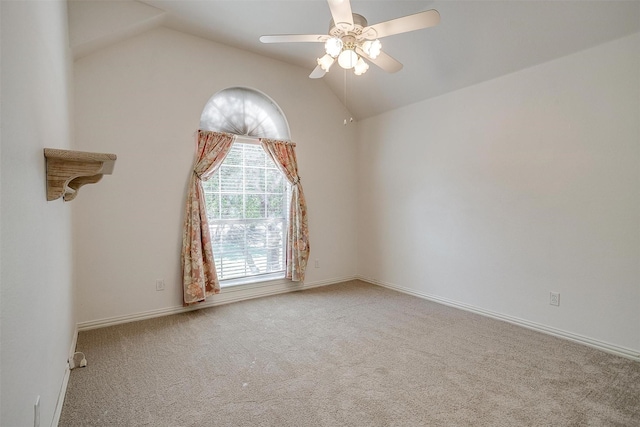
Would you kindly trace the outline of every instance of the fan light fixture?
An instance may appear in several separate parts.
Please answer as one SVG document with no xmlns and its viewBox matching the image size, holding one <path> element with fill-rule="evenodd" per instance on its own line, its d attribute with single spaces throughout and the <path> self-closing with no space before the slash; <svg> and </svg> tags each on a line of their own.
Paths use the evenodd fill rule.
<svg viewBox="0 0 640 427">
<path fill-rule="evenodd" d="M 354 67 L 354 74 L 359 76 L 363 74 L 369 69 L 369 65 L 360 57 L 356 63 Z"/>
<path fill-rule="evenodd" d="M 341 39 L 334 37 L 328 39 L 325 43 L 325 50 L 327 54 L 334 58 L 335 58 L 339 55 L 342 50 L 343 46 L 343 43 Z"/>
<path fill-rule="evenodd" d="M 335 58 L 328 54 L 325 54 L 322 58 L 318 58 L 317 61 L 318 64 L 321 68 L 323 71 L 328 72 L 330 68 L 333 64 L 335 62 Z"/>
<path fill-rule="evenodd" d="M 345 49 L 339 54 L 338 59 L 338 63 L 342 68 L 347 69 L 355 68 L 354 67 L 359 58 L 355 51 L 349 49 Z"/>
<path fill-rule="evenodd" d="M 325 50 L 326 54 L 321 58 L 317 58 L 317 63 L 323 71 L 328 72 L 336 58 L 339 65 L 344 69 L 353 69 L 355 75 L 362 75 L 369 69 L 369 65 L 365 62 L 363 58 L 355 52 L 356 46 L 361 48 L 364 53 L 371 59 L 375 59 L 381 54 L 381 43 L 378 39 L 372 40 L 367 40 L 362 43 L 355 43 L 351 40 L 344 41 L 336 37 L 330 37 L 325 43 Z"/>
<path fill-rule="evenodd" d="M 343 69 L 353 69 L 356 75 L 360 75 L 366 72 L 372 63 L 381 69 L 389 73 L 395 73 L 403 69 L 403 64 L 381 50 L 380 38 L 429 28 L 440 24 L 440 15 L 438 11 L 433 9 L 420 12 L 369 25 L 365 17 L 352 11 L 351 0 L 327 0 L 331 15 L 328 33 L 324 34 L 288 34 L 264 35 L 259 38 L 262 43 L 323 43 L 326 55 L 316 60 L 318 64 L 308 77 L 315 79 L 322 78 L 336 60 Z"/>
<path fill-rule="evenodd" d="M 377 39 L 376 39 L 372 41 L 368 40 L 363 43 L 362 46 L 363 51 L 372 59 L 376 59 L 379 55 L 381 52 L 381 42 Z"/>
</svg>

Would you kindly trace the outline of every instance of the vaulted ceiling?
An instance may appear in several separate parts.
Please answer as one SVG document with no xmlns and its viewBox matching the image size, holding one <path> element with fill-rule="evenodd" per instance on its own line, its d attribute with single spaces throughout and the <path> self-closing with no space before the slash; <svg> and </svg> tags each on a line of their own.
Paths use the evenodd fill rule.
<svg viewBox="0 0 640 427">
<path fill-rule="evenodd" d="M 321 80 L 313 80 L 309 84 L 327 84 L 340 100 L 345 103 L 356 119 L 365 118 L 545 62 L 640 31 L 640 1 L 415 1 L 351 0 L 352 11 L 362 15 L 372 24 L 430 9 L 438 9 L 442 21 L 437 27 L 382 38 L 384 51 L 405 65 L 398 73 L 389 74 L 373 66 L 363 76 L 356 76 L 335 66 Z M 161 25 L 299 66 L 301 73 L 309 74 L 316 65 L 316 58 L 323 56 L 323 44 L 317 43 L 261 44 L 258 37 L 267 34 L 327 34 L 331 17 L 326 0 L 270 1 L 220 0 L 195 1 L 189 0 L 99 1 L 91 0 L 69 1 L 70 39 L 75 56 L 80 57 L 111 43 Z"/>
</svg>

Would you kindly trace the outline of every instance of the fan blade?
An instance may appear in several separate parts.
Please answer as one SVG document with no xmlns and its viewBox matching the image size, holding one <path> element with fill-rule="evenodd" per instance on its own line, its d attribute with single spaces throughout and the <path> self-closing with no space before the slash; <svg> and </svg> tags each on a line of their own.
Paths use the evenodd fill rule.
<svg viewBox="0 0 640 427">
<path fill-rule="evenodd" d="M 307 34 L 309 35 L 264 35 L 259 38 L 262 43 L 276 43 L 299 42 L 324 42 L 330 37 L 327 35 L 313 35 Z"/>
<path fill-rule="evenodd" d="M 309 78 L 315 79 L 322 78 L 326 73 L 320 66 L 319 64 L 312 72 L 309 76 Z"/>
<path fill-rule="evenodd" d="M 350 2 L 350 0 L 327 0 L 330 9 L 334 24 L 339 28 L 345 31 L 348 31 L 354 28 L 353 17 Z"/>
<path fill-rule="evenodd" d="M 362 32 L 367 39 L 374 39 L 431 27 L 437 25 L 440 21 L 440 15 L 437 10 L 434 9 L 380 23 L 364 28 Z"/>
<path fill-rule="evenodd" d="M 403 68 L 403 64 L 387 54 L 382 52 L 374 59 L 370 58 L 361 48 L 356 48 L 357 53 L 385 71 L 390 73 L 394 73 L 399 71 Z"/>
</svg>

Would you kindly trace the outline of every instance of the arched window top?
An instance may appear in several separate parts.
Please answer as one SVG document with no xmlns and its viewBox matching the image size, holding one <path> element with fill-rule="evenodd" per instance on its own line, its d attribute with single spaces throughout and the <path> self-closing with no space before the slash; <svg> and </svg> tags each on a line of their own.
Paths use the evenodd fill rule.
<svg viewBox="0 0 640 427">
<path fill-rule="evenodd" d="M 281 109 L 271 98 L 259 91 L 244 87 L 232 87 L 220 91 L 210 98 L 201 114 L 200 129 L 248 136 L 258 138 L 268 138 L 280 140 L 290 140 L 289 126 Z"/>
</svg>

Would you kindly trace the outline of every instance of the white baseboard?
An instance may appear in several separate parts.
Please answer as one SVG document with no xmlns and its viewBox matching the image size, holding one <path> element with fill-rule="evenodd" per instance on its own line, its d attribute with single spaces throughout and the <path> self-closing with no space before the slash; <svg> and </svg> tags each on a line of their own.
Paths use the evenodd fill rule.
<svg viewBox="0 0 640 427">
<path fill-rule="evenodd" d="M 61 387 L 59 393 L 55 408 L 54 415 L 52 420 L 51 427 L 57 427 L 59 423 L 64 402 L 69 379 L 71 370 L 68 361 L 65 365 L 65 370 Z M 73 333 L 72 340 L 69 351 L 69 356 L 67 360 L 72 357 L 75 351 L 77 343 L 78 331 L 77 325 Z"/>
<path fill-rule="evenodd" d="M 206 302 L 187 307 L 181 306 L 176 306 L 119 316 L 77 323 L 77 331 L 83 331 L 105 327 L 130 322 L 186 312 L 266 296 L 296 291 L 304 290 L 316 287 L 339 283 L 351 280 L 356 280 L 354 276 L 340 278 L 306 283 L 292 282 L 284 279 L 268 282 L 227 287 L 223 287 L 220 293 L 211 297 L 208 297 Z"/>
<path fill-rule="evenodd" d="M 537 323 L 487 310 L 467 304 L 420 292 L 397 285 L 376 280 L 358 275 L 357 279 L 376 285 L 438 303 L 478 314 L 524 327 L 533 330 L 568 340 L 636 361 L 640 361 L 640 351 L 627 348 L 608 343 L 602 341 Z"/>
</svg>

